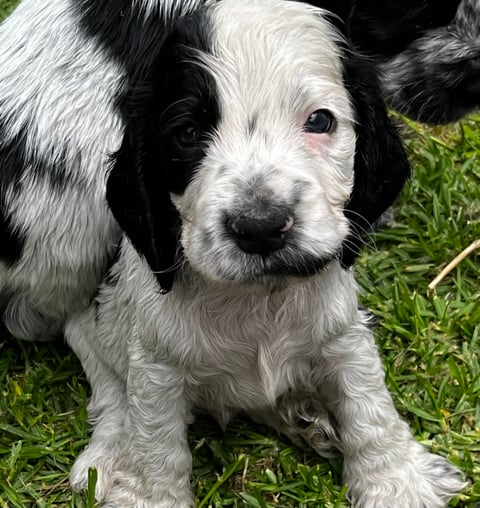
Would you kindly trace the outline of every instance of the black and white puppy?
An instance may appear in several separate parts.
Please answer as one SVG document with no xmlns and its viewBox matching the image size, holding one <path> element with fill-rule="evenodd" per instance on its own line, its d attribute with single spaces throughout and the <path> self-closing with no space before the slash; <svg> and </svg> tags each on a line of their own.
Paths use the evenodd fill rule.
<svg viewBox="0 0 480 508">
<path fill-rule="evenodd" d="M 332 10 L 338 13 L 345 22 L 351 39 L 381 67 L 383 74 L 382 84 L 384 96 L 393 108 L 419 121 L 435 124 L 452 122 L 480 108 L 480 0 L 411 0 L 395 1 L 373 0 L 320 0 L 319 5 L 325 7 L 327 2 Z"/>
<path fill-rule="evenodd" d="M 115 217 L 125 232 L 118 257 L 89 309 L 67 321 L 65 336 L 81 361 L 93 389 L 88 411 L 94 428 L 90 443 L 70 472 L 73 488 L 85 488 L 89 466 L 98 468 L 97 498 L 106 506 L 136 508 L 186 508 L 194 505 L 190 484 L 191 458 L 186 429 L 196 410 L 211 412 L 224 426 L 239 410 L 328 456 L 339 450 L 344 456 L 344 477 L 353 506 L 365 508 L 441 508 L 463 487 L 458 471 L 443 458 L 429 453 L 414 440 L 406 423 L 398 416 L 384 382 L 384 375 L 367 314 L 358 308 L 357 287 L 349 266 L 358 253 L 360 228 L 378 218 L 398 194 L 409 172 L 400 139 L 389 121 L 369 61 L 355 56 L 322 11 L 303 3 L 280 0 L 226 0 L 208 3 L 173 24 L 166 23 L 170 35 L 154 48 L 156 57 L 142 79 L 126 89 L 122 101 L 126 130 L 107 183 L 107 198 Z M 146 26 L 140 44 L 153 50 Z"/>
<path fill-rule="evenodd" d="M 0 312 L 9 331 L 17 338 L 47 340 L 60 334 L 67 315 L 88 305 L 118 245 L 120 231 L 108 208 L 105 197 L 105 178 L 108 171 L 111 153 L 119 148 L 124 124 L 120 104 L 123 90 L 148 63 L 165 34 L 164 23 L 196 4 L 201 0 L 123 1 L 24 0 L 0 27 Z M 142 39 L 142 32 L 147 26 L 150 40 Z"/>
<path fill-rule="evenodd" d="M 0 311 L 9 331 L 16 337 L 27 339 L 48 339 L 60 334 L 65 318 L 75 311 L 86 307 L 117 248 L 120 231 L 105 202 L 105 182 L 110 155 L 120 147 L 126 114 L 125 93 L 132 84 L 142 79 L 149 68 L 172 20 L 199 4 L 204 0 L 83 0 L 23 0 L 17 9 L 0 27 Z M 479 60 L 478 28 L 479 0 L 454 1 L 445 5 L 430 1 L 374 2 L 363 0 L 320 0 L 309 2 L 332 10 L 342 21 L 342 31 L 360 48 L 382 64 L 385 70 L 384 93 L 397 109 L 419 119 L 438 122 L 452 120 L 478 106 Z M 366 221 L 356 229 L 369 229 Z"/>
</svg>

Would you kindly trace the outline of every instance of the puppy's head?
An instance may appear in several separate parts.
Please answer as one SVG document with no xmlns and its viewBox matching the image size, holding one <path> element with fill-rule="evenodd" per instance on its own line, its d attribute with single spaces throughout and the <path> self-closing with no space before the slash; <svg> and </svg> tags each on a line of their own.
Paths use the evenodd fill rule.
<svg viewBox="0 0 480 508">
<path fill-rule="evenodd" d="M 401 142 L 389 121 L 369 62 L 352 54 L 323 13 L 303 3 L 281 0 L 225 0 L 205 6 L 180 21 L 163 44 L 149 76 L 141 83 L 134 83 L 125 104 L 126 127 L 123 143 L 117 155 L 107 186 L 107 197 L 113 213 L 139 253 L 146 258 L 164 290 L 172 288 L 174 269 L 181 258 L 207 279 L 243 282 L 263 282 L 282 277 L 311 275 L 337 257 L 348 267 L 358 254 L 362 233 L 393 203 L 409 172 Z"/>
</svg>

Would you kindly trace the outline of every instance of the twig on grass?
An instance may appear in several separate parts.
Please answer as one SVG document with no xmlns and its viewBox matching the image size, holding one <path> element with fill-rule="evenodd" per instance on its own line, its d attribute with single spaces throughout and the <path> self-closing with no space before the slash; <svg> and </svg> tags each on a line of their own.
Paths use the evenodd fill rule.
<svg viewBox="0 0 480 508">
<path fill-rule="evenodd" d="M 451 261 L 435 278 L 428 286 L 428 291 L 433 291 L 436 287 L 441 281 L 447 275 L 462 261 L 475 250 L 480 248 L 480 239 L 473 242 Z"/>
</svg>

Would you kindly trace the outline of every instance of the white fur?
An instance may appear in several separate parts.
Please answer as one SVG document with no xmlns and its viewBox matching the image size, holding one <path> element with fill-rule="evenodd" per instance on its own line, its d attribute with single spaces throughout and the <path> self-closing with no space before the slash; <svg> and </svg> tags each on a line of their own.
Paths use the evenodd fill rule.
<svg viewBox="0 0 480 508">
<path fill-rule="evenodd" d="M 462 486 L 458 473 L 445 459 L 430 454 L 416 442 L 395 409 L 384 382 L 384 374 L 366 314 L 358 309 L 357 288 L 352 272 L 342 269 L 335 258 L 318 274 L 305 278 L 264 274 L 269 260 L 242 252 L 222 229 L 221 215 L 235 206 L 247 206 L 251 197 L 267 197 L 272 202 L 293 202 L 297 243 L 287 254 L 288 263 L 301 263 L 304 253 L 328 257 L 338 250 L 350 231 L 342 210 L 352 188 L 355 140 L 351 108 L 343 84 L 334 33 L 319 12 L 304 5 L 276 0 L 225 0 L 212 7 L 214 55 L 199 55 L 200 61 L 213 75 L 219 91 L 222 116 L 199 168 L 183 194 L 171 196 L 181 217 L 181 242 L 183 251 L 172 292 L 161 296 L 155 275 L 124 237 L 119 257 L 91 307 L 68 322 L 65 337 L 82 362 L 93 390 L 88 410 L 94 427 L 91 443 L 72 467 L 71 482 L 76 490 L 86 487 L 88 467 L 95 466 L 99 473 L 96 496 L 106 506 L 132 508 L 185 508 L 194 506 L 190 485 L 191 458 L 185 433 L 196 409 L 209 410 L 223 425 L 240 409 L 328 456 L 336 449 L 345 455 L 344 477 L 352 503 L 359 508 L 441 508 Z M 302 129 L 308 115 L 319 107 L 333 110 L 337 122 L 334 132 L 310 135 Z M 256 129 L 246 129 L 251 116 L 256 114 Z M 299 418 L 312 424 L 299 426 Z"/>
<path fill-rule="evenodd" d="M 352 190 L 355 141 L 351 108 L 343 85 L 335 31 L 320 17 L 319 12 L 305 6 L 301 11 L 293 1 L 282 5 L 288 23 L 267 3 L 265 9 L 259 9 L 259 2 L 240 4 L 228 0 L 220 3 L 215 10 L 216 39 L 220 41 L 216 57 L 200 56 L 215 78 L 222 107 L 222 118 L 198 173 L 183 195 L 173 198 L 183 220 L 182 245 L 186 256 L 194 268 L 209 277 L 223 279 L 231 277 L 237 280 L 251 275 L 255 268 L 250 257 L 242 256 L 231 242 L 225 242 L 220 225 L 223 213 L 233 211 L 238 197 L 242 199 L 267 197 L 274 203 L 292 202 L 298 186 L 305 187 L 296 211 L 302 222 L 301 244 L 295 246 L 307 254 L 331 254 L 337 251 L 348 231 L 348 223 L 342 210 Z M 331 110 L 336 119 L 336 131 L 332 134 L 317 135 L 315 142 L 305 143 L 310 136 L 301 131 L 308 115 L 320 108 Z M 246 136 L 247 124 L 254 117 L 259 127 Z M 262 31 L 249 24 L 255 15 Z M 281 93 L 274 93 L 272 82 Z M 210 242 L 207 246 L 205 239 L 208 234 Z M 277 31 L 285 35 L 279 39 Z"/>
</svg>

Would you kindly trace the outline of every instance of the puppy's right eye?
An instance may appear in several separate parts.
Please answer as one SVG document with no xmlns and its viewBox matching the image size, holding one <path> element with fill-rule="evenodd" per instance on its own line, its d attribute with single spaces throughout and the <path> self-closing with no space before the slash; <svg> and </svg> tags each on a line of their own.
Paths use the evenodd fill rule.
<svg viewBox="0 0 480 508">
<path fill-rule="evenodd" d="M 176 138 L 179 145 L 184 148 L 190 148 L 196 145 L 200 139 L 201 131 L 196 125 L 192 123 L 181 127 L 176 134 Z"/>
<path fill-rule="evenodd" d="M 304 126 L 304 130 L 309 133 L 319 134 L 323 133 L 327 133 L 331 132 L 334 126 L 334 118 L 332 114 L 329 110 L 323 109 L 318 109 L 309 115 L 308 119 Z"/>
</svg>

